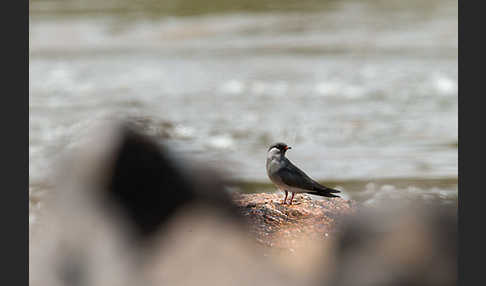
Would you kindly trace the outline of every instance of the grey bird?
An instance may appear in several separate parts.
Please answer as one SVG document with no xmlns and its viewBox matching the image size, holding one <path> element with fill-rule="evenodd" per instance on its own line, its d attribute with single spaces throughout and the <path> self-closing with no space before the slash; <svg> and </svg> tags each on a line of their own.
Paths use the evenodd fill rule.
<svg viewBox="0 0 486 286">
<path fill-rule="evenodd" d="M 292 192 L 292 196 L 290 202 L 291 206 L 295 193 L 305 193 L 327 197 L 340 197 L 333 194 L 340 193 L 340 191 L 320 185 L 319 183 L 312 179 L 285 157 L 286 150 L 292 149 L 286 143 L 275 143 L 269 147 L 267 157 L 266 166 L 267 174 L 270 179 L 276 186 L 280 190 L 285 191 L 285 197 L 282 204 L 285 204 L 287 200 L 288 192 Z"/>
</svg>

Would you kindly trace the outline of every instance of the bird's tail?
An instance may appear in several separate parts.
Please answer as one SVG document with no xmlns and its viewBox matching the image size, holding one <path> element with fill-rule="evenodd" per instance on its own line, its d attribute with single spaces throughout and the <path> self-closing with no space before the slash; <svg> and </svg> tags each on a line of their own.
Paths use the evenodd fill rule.
<svg viewBox="0 0 486 286">
<path fill-rule="evenodd" d="M 315 187 L 314 185 L 314 190 L 311 192 L 308 193 L 312 194 L 327 197 L 341 197 L 339 196 L 334 194 L 336 193 L 340 193 L 341 191 L 323 186 L 316 183 Z"/>
</svg>

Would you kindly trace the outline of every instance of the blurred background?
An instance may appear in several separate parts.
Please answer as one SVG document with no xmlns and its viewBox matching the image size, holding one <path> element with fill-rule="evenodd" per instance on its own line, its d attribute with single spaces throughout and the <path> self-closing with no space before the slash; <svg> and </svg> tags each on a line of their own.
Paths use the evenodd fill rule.
<svg viewBox="0 0 486 286">
<path fill-rule="evenodd" d="M 382 198 L 404 195 L 439 201 L 448 204 L 457 204 L 458 141 L 457 130 L 458 60 L 457 1 L 448 0 L 408 1 L 353 0 L 329 1 L 252 0 L 200 1 L 178 0 L 158 1 L 30 0 L 29 131 L 30 223 L 35 222 L 35 211 L 41 207 L 43 194 L 52 186 L 50 174 L 58 157 L 82 143 L 91 127 L 105 120 L 128 119 L 147 133 L 168 142 L 184 156 L 204 161 L 224 170 L 234 183 L 233 189 L 248 192 L 273 190 L 265 173 L 266 150 L 271 143 L 281 140 L 293 147 L 287 156 L 315 179 L 343 189 L 347 197 L 371 204 Z"/>
</svg>

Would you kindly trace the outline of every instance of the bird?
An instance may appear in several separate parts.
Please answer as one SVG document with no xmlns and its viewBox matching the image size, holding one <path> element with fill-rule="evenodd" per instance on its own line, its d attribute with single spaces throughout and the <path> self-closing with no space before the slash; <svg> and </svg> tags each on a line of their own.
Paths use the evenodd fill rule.
<svg viewBox="0 0 486 286">
<path fill-rule="evenodd" d="M 288 193 L 289 192 L 293 193 L 289 204 L 291 206 L 295 193 L 305 193 L 327 197 L 334 198 L 339 196 L 335 194 L 341 191 L 323 186 L 311 178 L 284 156 L 287 150 L 292 148 L 285 143 L 279 142 L 270 146 L 268 150 L 266 164 L 267 175 L 276 187 L 280 190 L 285 192 L 285 197 L 282 204 L 286 204 Z"/>
</svg>

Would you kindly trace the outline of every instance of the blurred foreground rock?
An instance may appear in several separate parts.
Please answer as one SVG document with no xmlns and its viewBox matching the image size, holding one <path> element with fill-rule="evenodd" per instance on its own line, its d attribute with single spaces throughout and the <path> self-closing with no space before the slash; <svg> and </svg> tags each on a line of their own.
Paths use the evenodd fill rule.
<svg viewBox="0 0 486 286">
<path fill-rule="evenodd" d="M 56 188 L 46 198 L 45 213 L 34 226 L 29 238 L 29 255 L 30 285 L 48 286 L 65 285 L 114 285 L 252 285 L 259 280 L 271 285 L 280 285 L 292 277 L 276 269 L 270 262 L 261 259 L 245 227 L 245 223 L 225 190 L 219 173 L 200 163 L 178 159 L 163 142 L 156 142 L 123 123 L 104 126 L 93 132 L 88 143 L 66 158 L 58 174 Z"/>
<path fill-rule="evenodd" d="M 402 285 L 414 286 L 425 285 L 450 286 L 457 285 L 458 230 L 457 221 L 457 208 L 449 206 L 429 205 L 419 201 L 407 205 L 399 201 L 390 201 L 386 207 L 379 208 L 363 208 L 353 216 L 348 217 L 343 221 L 335 241 L 333 258 L 335 269 L 331 279 L 325 284 L 338 286 L 351 285 L 369 286 L 374 285 Z"/>
<path fill-rule="evenodd" d="M 177 159 L 168 147 L 140 134 L 131 128 L 119 124 L 105 127 L 95 132 L 86 145 L 68 157 L 59 173 L 58 182 L 45 205 L 46 211 L 30 233 L 29 246 L 29 279 L 32 286 L 135 285 L 339 285 L 454 285 L 456 276 L 456 221 L 454 212 L 432 209 L 395 209 L 381 211 L 377 214 L 358 207 L 354 202 L 341 199 L 317 200 L 308 195 L 297 195 L 294 206 L 280 205 L 282 194 L 227 195 L 221 175 L 203 164 Z"/>
</svg>

